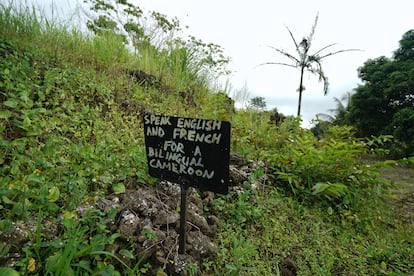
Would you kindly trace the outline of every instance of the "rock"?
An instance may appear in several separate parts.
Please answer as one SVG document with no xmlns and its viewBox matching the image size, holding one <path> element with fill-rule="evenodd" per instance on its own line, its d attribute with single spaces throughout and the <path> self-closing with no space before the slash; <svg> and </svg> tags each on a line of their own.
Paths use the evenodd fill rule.
<svg viewBox="0 0 414 276">
<path fill-rule="evenodd" d="M 229 170 L 229 185 L 240 185 L 244 183 L 244 182 L 248 180 L 248 173 L 244 170 L 239 169 L 232 165 L 230 165 Z"/>
<path fill-rule="evenodd" d="M 168 272 L 173 275 L 184 275 L 184 272 L 187 265 L 195 262 L 194 258 L 190 255 L 185 254 L 181 254 L 175 253 L 174 257 L 173 258 L 172 266 L 169 267 L 169 271 Z"/>
<path fill-rule="evenodd" d="M 105 212 L 109 212 L 111 209 L 120 207 L 120 199 L 117 197 L 111 197 L 107 198 L 103 198 L 96 202 L 96 204 L 95 204 L 97 208 Z M 87 206 L 80 206 L 77 208 L 76 209 L 79 215 L 82 216 L 85 212 L 94 207 L 91 205 Z"/>
<path fill-rule="evenodd" d="M 163 226 L 170 225 L 174 225 L 179 221 L 180 217 L 179 213 L 164 210 L 160 210 L 154 217 L 153 224 L 156 226 Z"/>
<path fill-rule="evenodd" d="M 164 265 L 168 263 L 168 260 L 161 256 L 156 256 L 156 261 L 161 264 Z"/>
<path fill-rule="evenodd" d="M 202 193 L 202 203 L 207 206 L 212 206 L 215 198 L 215 194 L 212 192 L 206 191 Z"/>
<path fill-rule="evenodd" d="M 168 232 L 165 239 L 164 238 L 162 245 L 163 243 L 164 248 L 168 250 L 167 254 L 165 255 L 169 256 L 170 255 L 170 251 L 172 252 L 176 252 L 178 249 L 178 241 L 179 237 L 178 233 L 174 231 L 169 231 L 171 232 Z"/>
<path fill-rule="evenodd" d="M 137 237 L 137 241 L 138 243 L 142 243 L 148 238 L 144 235 L 140 235 Z"/>
<path fill-rule="evenodd" d="M 137 234 L 139 238 L 141 235 L 145 235 L 143 233 L 144 228 L 145 229 L 152 232 L 153 226 L 151 218 L 145 217 L 141 217 L 137 230 Z M 145 240 L 144 238 L 143 242 Z"/>
<path fill-rule="evenodd" d="M 208 215 L 206 218 L 208 223 L 210 227 L 210 229 L 212 233 L 213 234 L 217 233 L 218 230 L 219 220 L 216 216 L 212 215 Z"/>
<path fill-rule="evenodd" d="M 247 160 L 243 157 L 242 156 L 237 154 L 231 153 L 230 156 L 230 164 L 236 166 L 242 166 L 248 164 Z"/>
<path fill-rule="evenodd" d="M 147 85 L 152 86 L 157 85 L 157 87 L 159 86 L 159 82 L 158 78 L 154 75 L 148 73 L 142 70 L 138 69 L 134 70 L 131 69 L 126 72 L 131 76 L 131 78 L 135 79 L 140 86 Z"/>
<path fill-rule="evenodd" d="M 217 247 L 208 237 L 204 235 L 200 232 L 193 231 L 193 232 L 188 233 L 188 239 L 189 243 L 188 250 L 187 250 L 192 257 L 197 260 L 205 258 L 214 258 L 216 255 L 218 251 Z"/>
<path fill-rule="evenodd" d="M 155 196 L 154 192 L 147 188 L 148 187 L 144 187 L 136 191 L 129 191 L 124 194 L 121 201 L 124 208 L 126 208 L 136 211 L 134 212 L 144 213 L 147 217 L 155 213 L 154 206 L 158 200 Z"/>
<path fill-rule="evenodd" d="M 199 214 L 200 213 L 200 209 L 196 208 L 195 205 L 191 204 L 188 208 L 187 213 L 187 221 L 191 222 L 191 223 L 199 229 L 195 229 L 202 232 L 203 233 L 210 235 L 214 234 L 211 229 L 206 219 L 206 218 Z"/>
<path fill-rule="evenodd" d="M 207 221 L 211 227 L 211 225 L 217 225 L 219 224 L 219 220 L 216 216 L 212 215 L 208 215 L 207 217 Z"/>
<path fill-rule="evenodd" d="M 159 229 L 155 230 L 155 233 L 158 241 L 164 241 L 167 237 L 167 233 L 165 231 L 161 230 L 157 230 Z"/>
<path fill-rule="evenodd" d="M 149 263 L 153 268 L 148 271 L 148 275 L 155 275 L 159 267 L 164 267 L 169 275 L 184 275 L 186 266 L 190 264 L 198 264 L 201 268 L 204 261 L 213 261 L 218 252 L 217 245 L 212 241 L 212 237 L 217 233 L 219 219 L 208 210 L 215 211 L 214 202 L 216 195 L 208 191 L 200 192 L 196 189 L 190 187 L 187 196 L 187 212 L 185 229 L 186 233 L 186 246 L 184 255 L 178 253 L 180 214 L 178 210 L 180 206 L 181 192 L 181 186 L 164 180 L 160 182 L 155 186 L 145 186 L 135 189 L 128 189 L 125 193 L 117 195 L 109 195 L 93 204 L 80 205 L 76 209 L 79 218 L 87 217 L 90 212 L 99 209 L 108 231 L 112 233 L 119 233 L 120 238 L 115 239 L 114 244 L 108 245 L 106 249 L 112 252 L 130 266 L 135 265 L 138 261 L 142 265 Z M 231 155 L 230 178 L 232 185 L 229 189 L 230 194 L 237 198 L 237 193 L 243 192 L 245 188 L 236 185 L 249 181 L 249 177 L 263 164 L 248 162 L 241 156 Z M 27 221 L 13 225 L 13 229 L 6 233 L 0 232 L 0 242 L 6 242 L 13 241 L 13 248 L 24 246 L 31 242 L 30 235 L 36 231 L 37 219 L 33 218 Z M 51 221 L 42 222 L 42 235 L 52 239 L 57 236 L 66 228 L 59 222 L 55 224 Z M 14 257 L 14 252 L 10 251 L 4 259 L 3 263 L 12 264 L 25 256 Z M 295 273 L 295 266 L 286 261 L 280 267 L 287 273 Z M 265 185 L 266 179 L 258 178 L 257 187 Z M 134 254 L 133 258 L 125 255 L 125 251 Z M 117 213 L 114 220 L 114 212 Z"/>
<path fill-rule="evenodd" d="M 176 198 L 180 198 L 181 193 L 181 189 L 180 185 L 167 181 L 161 181 L 157 184 L 157 188 L 162 192 L 171 197 Z"/>
<path fill-rule="evenodd" d="M 140 220 L 137 216 L 137 215 L 128 209 L 127 209 L 123 211 L 122 212 L 120 216 L 120 221 L 118 230 L 120 234 L 121 238 L 127 239 L 128 240 L 133 236 L 136 234 L 137 228 L 139 224 Z"/>
<path fill-rule="evenodd" d="M 138 260 L 143 264 L 147 263 L 152 256 L 153 256 L 156 251 L 156 247 L 152 245 L 154 244 L 150 242 L 149 243 L 147 239 L 144 243 L 136 243 L 135 245 L 136 259 Z"/>
<path fill-rule="evenodd" d="M 5 240 L 8 241 L 12 241 L 16 244 L 18 245 L 22 245 L 27 242 L 28 242 L 30 238 L 29 234 L 30 232 L 34 232 L 34 229 L 30 229 L 27 225 L 22 224 L 13 222 L 14 227 L 11 233 L 5 235 Z"/>
</svg>

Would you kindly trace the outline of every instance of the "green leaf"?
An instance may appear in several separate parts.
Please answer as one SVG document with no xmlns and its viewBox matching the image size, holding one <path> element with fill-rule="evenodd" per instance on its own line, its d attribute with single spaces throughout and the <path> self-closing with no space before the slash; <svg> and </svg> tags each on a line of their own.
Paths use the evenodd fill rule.
<svg viewBox="0 0 414 276">
<path fill-rule="evenodd" d="M 8 204 L 13 204 L 16 202 L 14 202 L 7 197 L 6 196 L 2 196 L 2 199 L 3 203 Z"/>
<path fill-rule="evenodd" d="M 85 260 L 82 260 L 75 264 L 73 264 L 74 267 L 78 267 L 81 268 L 86 271 L 90 271 L 91 270 L 90 267 L 90 262 Z"/>
<path fill-rule="evenodd" d="M 18 106 L 19 102 L 15 99 L 10 99 L 8 100 L 3 102 L 4 105 L 11 108 L 16 108 Z"/>
<path fill-rule="evenodd" d="M 126 189 L 123 183 L 118 183 L 114 185 L 113 188 L 114 193 L 117 194 L 125 193 Z"/>
<path fill-rule="evenodd" d="M 313 192 L 312 192 L 314 195 L 319 194 L 326 190 L 329 186 L 329 184 L 327 183 L 320 182 L 316 184 L 312 187 Z"/>
<path fill-rule="evenodd" d="M 59 264 L 61 263 L 61 257 L 60 253 L 55 253 L 55 255 L 50 256 L 46 261 L 46 271 L 51 272 L 56 272 Z"/>
<path fill-rule="evenodd" d="M 322 194 L 329 197 L 337 198 L 341 196 L 346 192 L 347 188 L 347 186 L 343 184 L 339 183 L 319 182 L 312 187 L 313 192 L 311 192 L 315 195 L 320 194 Z"/>
<path fill-rule="evenodd" d="M 1 112 L 0 110 L 0 119 L 6 119 L 6 120 L 12 116 L 12 113 L 10 111 L 6 110 L 2 110 Z"/>
<path fill-rule="evenodd" d="M 56 213 L 60 211 L 60 207 L 55 203 L 51 202 L 44 204 L 45 210 L 47 210 L 47 212 L 52 213 Z"/>
<path fill-rule="evenodd" d="M 75 220 L 71 218 L 63 218 L 62 223 L 64 226 L 70 229 L 74 228 L 77 224 L 76 220 Z"/>
<path fill-rule="evenodd" d="M 49 189 L 48 200 L 50 202 L 54 202 L 58 200 L 60 196 L 60 191 L 58 187 L 54 186 L 53 187 Z"/>
<path fill-rule="evenodd" d="M 20 274 L 15 270 L 11 268 L 4 267 L 0 267 L 0 275 L 7 276 L 19 276 Z"/>
<path fill-rule="evenodd" d="M 333 210 L 332 207 L 328 207 L 327 212 L 330 216 L 331 215 L 333 214 Z"/>
<path fill-rule="evenodd" d="M 127 258 L 132 259 L 134 258 L 134 256 L 131 251 L 130 251 L 126 249 L 121 249 L 119 252 L 121 255 L 127 257 Z"/>
<path fill-rule="evenodd" d="M 19 216 L 21 216 L 25 215 L 27 210 L 25 209 L 27 209 L 26 205 L 26 201 L 24 202 L 18 202 L 14 204 L 13 209 L 12 209 L 15 214 Z"/>
<path fill-rule="evenodd" d="M 0 229 L 3 233 L 4 234 L 8 234 L 12 232 L 14 228 L 13 222 L 7 219 L 3 219 L 5 220 L 0 220 Z"/>
</svg>

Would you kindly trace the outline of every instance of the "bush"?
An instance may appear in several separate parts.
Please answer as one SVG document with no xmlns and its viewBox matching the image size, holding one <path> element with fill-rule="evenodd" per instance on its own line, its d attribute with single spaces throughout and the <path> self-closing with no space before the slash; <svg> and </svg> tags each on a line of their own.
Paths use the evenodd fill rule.
<svg viewBox="0 0 414 276">
<path fill-rule="evenodd" d="M 364 143 L 354 138 L 351 127 L 332 126 L 328 129 L 321 139 L 316 138 L 310 131 L 301 128 L 290 123 L 288 129 L 285 122 L 279 129 L 278 137 L 279 145 L 267 148 L 263 158 L 271 169 L 275 180 L 275 184 L 301 199 L 306 200 L 324 199 L 326 202 L 350 206 L 355 195 L 362 190 L 377 183 L 377 174 L 374 169 L 356 160 L 358 156 L 365 151 Z"/>
</svg>

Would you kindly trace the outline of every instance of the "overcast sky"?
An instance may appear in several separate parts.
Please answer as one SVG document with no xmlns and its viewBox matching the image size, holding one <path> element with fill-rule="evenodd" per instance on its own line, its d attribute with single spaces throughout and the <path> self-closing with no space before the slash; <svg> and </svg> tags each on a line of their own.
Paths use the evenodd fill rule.
<svg viewBox="0 0 414 276">
<path fill-rule="evenodd" d="M 398 48 L 398 43 L 404 33 L 414 27 L 414 1 L 410 0 L 381 1 L 375 0 L 350 0 L 346 1 L 324 0 L 292 0 L 288 1 L 270 0 L 245 1 L 241 0 L 211 0 L 207 1 L 187 0 L 129 0 L 146 10 L 154 10 L 179 19 L 182 26 L 189 26 L 188 33 L 207 42 L 212 42 L 223 47 L 226 55 L 230 57 L 232 61 L 229 68 L 233 73 L 228 77 L 234 91 L 240 90 L 246 86 L 251 97 L 265 97 L 268 109 L 276 108 L 285 115 L 296 115 L 299 81 L 299 71 L 289 67 L 274 65 L 257 66 L 266 62 L 287 62 L 287 59 L 270 48 L 270 46 L 295 54 L 295 48 L 286 27 L 290 29 L 298 42 L 310 33 L 315 17 L 319 12 L 319 19 L 315 34 L 311 52 L 315 52 L 323 47 L 333 43 L 338 43 L 324 52 L 355 48 L 363 51 L 342 53 L 325 58 L 322 63 L 323 69 L 329 80 L 330 88 L 327 96 L 323 96 L 323 84 L 318 82 L 316 76 L 307 74 L 304 80 L 305 90 L 302 103 L 302 114 L 305 126 L 318 113 L 328 113 L 328 109 L 335 108 L 334 97 L 341 98 L 346 92 L 350 92 L 361 83 L 357 75 L 357 68 L 369 59 L 381 56 L 391 57 L 393 51 Z M 50 4 L 53 0 L 37 0 L 37 3 Z"/>
</svg>

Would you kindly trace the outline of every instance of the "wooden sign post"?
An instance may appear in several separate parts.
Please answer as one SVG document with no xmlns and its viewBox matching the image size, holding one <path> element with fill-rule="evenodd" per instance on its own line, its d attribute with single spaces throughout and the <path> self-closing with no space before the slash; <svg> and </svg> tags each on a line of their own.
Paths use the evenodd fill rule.
<svg viewBox="0 0 414 276">
<path fill-rule="evenodd" d="M 187 197 L 187 193 L 189 186 L 185 184 L 181 184 L 181 199 L 180 212 L 180 216 L 179 241 L 179 247 L 178 251 L 181 255 L 185 253 L 185 235 L 186 215 L 187 205 L 186 201 Z"/>
<path fill-rule="evenodd" d="M 187 191 L 190 186 L 207 191 L 224 194 L 228 193 L 229 164 L 230 144 L 230 123 L 225 121 L 177 117 L 148 114 L 144 116 L 144 124 L 145 140 L 148 168 L 150 175 L 158 178 L 181 184 L 181 196 L 180 231 L 179 253 L 183 255 L 185 242 L 186 202 Z"/>
</svg>

